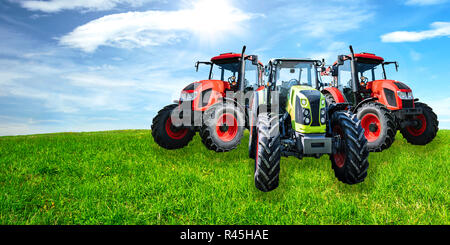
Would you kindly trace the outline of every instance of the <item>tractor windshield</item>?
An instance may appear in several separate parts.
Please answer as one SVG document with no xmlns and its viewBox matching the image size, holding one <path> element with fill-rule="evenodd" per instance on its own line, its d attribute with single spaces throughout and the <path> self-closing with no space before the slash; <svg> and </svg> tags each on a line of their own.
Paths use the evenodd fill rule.
<svg viewBox="0 0 450 245">
<path fill-rule="evenodd" d="M 224 63 L 219 64 L 214 63 L 210 75 L 210 79 L 214 79 L 218 80 L 227 81 L 231 83 L 238 83 L 239 65 L 239 61 L 234 62 Z M 258 71 L 257 66 L 252 64 L 251 60 L 246 60 L 245 69 L 245 83 L 244 88 L 257 86 L 258 82 Z"/>
<path fill-rule="evenodd" d="M 275 72 L 276 73 L 275 80 L 276 84 L 279 80 L 284 84 L 289 83 L 290 86 L 295 85 L 306 85 L 311 86 L 316 80 L 317 72 L 314 63 L 310 63 L 302 61 L 278 61 Z"/>
<path fill-rule="evenodd" d="M 385 78 L 382 63 L 378 62 L 377 63 L 373 62 L 360 62 L 360 61 L 356 63 L 357 67 L 359 82 L 373 81 Z M 352 84 L 351 80 L 352 80 L 350 60 L 346 60 L 343 65 L 339 65 L 338 70 L 338 86 L 340 89 L 347 88 L 351 88 Z"/>
<path fill-rule="evenodd" d="M 382 79 L 384 78 L 382 63 L 369 63 L 357 62 L 357 68 L 359 76 L 361 80 L 365 80 L 366 77 L 368 81 L 372 81 Z"/>
<path fill-rule="evenodd" d="M 228 78 L 232 77 L 236 77 L 236 79 L 237 79 L 239 67 L 239 62 L 234 62 L 236 63 L 215 64 L 213 64 L 213 67 L 211 71 L 210 78 L 211 79 L 226 81 L 228 81 Z"/>
</svg>

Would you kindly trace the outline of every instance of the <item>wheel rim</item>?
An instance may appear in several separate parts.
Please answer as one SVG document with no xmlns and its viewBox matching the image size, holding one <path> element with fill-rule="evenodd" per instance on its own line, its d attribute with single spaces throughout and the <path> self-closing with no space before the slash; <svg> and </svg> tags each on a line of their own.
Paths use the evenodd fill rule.
<svg viewBox="0 0 450 245">
<path fill-rule="evenodd" d="M 420 121 L 421 125 L 420 127 L 416 127 L 410 126 L 407 127 L 407 131 L 412 135 L 415 136 L 419 136 L 423 134 L 426 128 L 426 119 L 424 115 L 422 114 L 421 114 L 417 116 L 417 119 Z"/>
<path fill-rule="evenodd" d="M 381 131 L 381 124 L 379 119 L 377 115 L 370 113 L 365 114 L 361 120 L 361 124 L 364 129 L 364 134 L 366 138 L 369 142 L 373 142 L 377 140 L 380 135 Z"/>
<path fill-rule="evenodd" d="M 238 129 L 237 120 L 235 116 L 231 114 L 227 113 L 225 113 L 220 116 L 217 121 L 216 126 L 216 131 L 219 138 L 223 141 L 227 142 L 231 141 L 236 137 Z"/>
<path fill-rule="evenodd" d="M 178 140 L 181 139 L 187 135 L 188 129 L 187 128 L 175 129 L 172 123 L 171 117 L 169 115 L 169 117 L 166 121 L 165 125 L 165 129 L 167 134 L 170 138 Z"/>
<path fill-rule="evenodd" d="M 336 152 L 333 156 L 335 164 L 338 168 L 342 168 L 344 165 L 346 160 L 346 156 L 345 152 L 341 150 L 340 152 Z M 338 135 L 342 138 L 340 139 L 343 140 L 344 135 L 342 130 L 340 126 L 335 126 L 333 129 L 333 133 L 334 135 Z"/>
</svg>

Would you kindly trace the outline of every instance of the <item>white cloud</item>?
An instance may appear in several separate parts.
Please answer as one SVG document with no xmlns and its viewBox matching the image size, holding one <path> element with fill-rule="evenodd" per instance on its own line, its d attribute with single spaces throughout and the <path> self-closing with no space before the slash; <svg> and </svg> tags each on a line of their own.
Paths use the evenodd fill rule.
<svg viewBox="0 0 450 245">
<path fill-rule="evenodd" d="M 144 3 L 152 0 L 51 0 L 47 1 L 35 0 L 23 0 L 19 2 L 22 7 L 32 11 L 40 11 L 49 13 L 54 12 L 58 12 L 64 10 L 79 10 L 87 12 L 90 11 L 101 11 L 110 10 L 120 5 L 130 5 L 133 7 L 141 6 Z"/>
<path fill-rule="evenodd" d="M 446 2 L 449 0 L 407 0 L 405 4 L 408 5 L 420 5 L 418 6 L 432 5 L 441 4 Z"/>
<path fill-rule="evenodd" d="M 439 37 L 450 37 L 450 22 L 435 22 L 431 24 L 431 29 L 423 31 L 398 31 L 385 34 L 381 36 L 382 42 L 416 42 L 428 39 Z"/>
<path fill-rule="evenodd" d="M 153 46 L 178 42 L 182 39 L 187 39 L 193 34 L 201 38 L 212 38 L 217 39 L 221 33 L 232 34 L 239 31 L 241 23 L 255 16 L 255 15 L 244 12 L 234 7 L 226 0 L 215 1 L 201 0 L 193 4 L 192 8 L 173 11 L 157 11 L 153 10 L 144 12 L 131 12 L 108 15 L 78 27 L 70 33 L 60 38 L 60 44 L 80 49 L 86 52 L 93 52 L 100 46 L 109 46 L 127 48 Z"/>
</svg>

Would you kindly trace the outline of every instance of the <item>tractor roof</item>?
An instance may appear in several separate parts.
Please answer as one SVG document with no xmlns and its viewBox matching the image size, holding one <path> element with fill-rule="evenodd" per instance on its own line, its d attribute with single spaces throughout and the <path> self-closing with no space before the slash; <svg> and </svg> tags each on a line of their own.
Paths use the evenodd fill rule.
<svg viewBox="0 0 450 245">
<path fill-rule="evenodd" d="M 271 62 L 278 61 L 284 61 L 301 62 L 307 62 L 311 63 L 319 61 L 320 60 L 309 59 L 311 58 L 274 58 L 276 59 L 271 59 Z"/>
<path fill-rule="evenodd" d="M 313 59 L 305 58 L 274 58 L 269 61 L 269 65 L 271 63 L 276 65 L 279 64 L 280 60 L 283 64 L 286 64 L 282 66 L 284 66 L 287 64 L 292 64 L 292 65 L 300 63 L 313 63 L 316 65 L 320 66 L 322 63 L 321 61 Z M 289 67 L 289 66 L 290 65 L 286 66 Z"/>
<path fill-rule="evenodd" d="M 224 60 L 231 59 L 240 58 L 241 56 L 242 55 L 237 53 L 233 53 L 229 52 L 231 53 L 225 53 L 221 54 L 218 56 L 216 56 L 212 58 L 211 59 L 212 62 Z"/>
<path fill-rule="evenodd" d="M 384 59 L 382 57 L 376 56 L 377 55 L 371 53 L 367 53 L 363 52 L 364 53 L 359 53 L 354 55 L 356 59 L 357 57 L 358 59 L 358 61 L 363 62 L 365 61 L 369 63 L 380 63 L 384 62 Z M 350 59 L 350 55 L 346 57 L 344 57 L 344 60 Z M 339 62 L 336 61 L 332 64 L 335 65 Z"/>
<path fill-rule="evenodd" d="M 370 60 L 379 61 L 380 63 L 384 61 L 385 60 L 381 57 L 374 55 L 376 54 L 368 53 L 358 53 L 360 54 L 355 54 L 355 57 L 358 58 L 366 59 Z"/>
<path fill-rule="evenodd" d="M 241 57 L 241 54 L 237 53 L 233 53 L 229 52 L 231 53 L 224 53 L 219 55 L 212 58 L 211 57 L 211 62 L 218 64 L 229 63 L 236 62 L 239 60 L 237 59 Z M 259 60 L 259 65 L 263 66 L 263 65 Z"/>
</svg>

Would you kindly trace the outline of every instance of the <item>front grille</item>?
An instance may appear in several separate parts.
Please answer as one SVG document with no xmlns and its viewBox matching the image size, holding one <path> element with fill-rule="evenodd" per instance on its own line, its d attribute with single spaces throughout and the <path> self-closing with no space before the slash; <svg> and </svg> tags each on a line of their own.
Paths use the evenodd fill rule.
<svg viewBox="0 0 450 245">
<path fill-rule="evenodd" d="M 402 100 L 402 108 L 413 108 L 413 100 Z"/>
<path fill-rule="evenodd" d="M 308 100 L 310 104 L 311 110 L 311 117 L 312 123 L 311 121 L 311 126 L 320 126 L 320 111 L 319 111 L 321 95 L 320 91 L 316 90 L 302 90 L 301 92 Z"/>
<path fill-rule="evenodd" d="M 387 101 L 390 106 L 397 107 L 397 104 L 395 96 L 395 92 L 389 89 L 385 88 L 382 90 L 384 90 L 385 96 Z"/>
<path fill-rule="evenodd" d="M 320 113 L 319 109 L 320 105 L 320 96 L 318 97 L 315 96 L 309 99 L 309 100 L 311 108 L 311 112 L 312 120 L 311 126 L 320 126 L 319 121 Z"/>
</svg>

